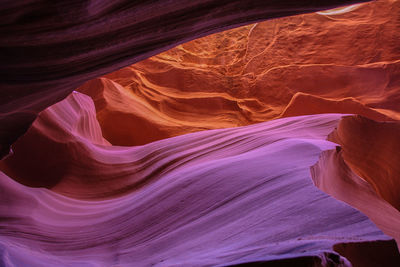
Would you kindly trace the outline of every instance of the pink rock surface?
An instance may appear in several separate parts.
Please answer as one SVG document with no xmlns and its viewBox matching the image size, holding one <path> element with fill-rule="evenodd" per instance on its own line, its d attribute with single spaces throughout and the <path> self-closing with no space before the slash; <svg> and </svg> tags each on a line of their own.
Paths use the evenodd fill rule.
<svg viewBox="0 0 400 267">
<path fill-rule="evenodd" d="M 76 93 L 42 113 L 29 130 L 15 145 L 15 153 L 2 162 L 1 168 L 13 178 L 23 177 L 23 181 L 30 182 L 37 179 L 37 171 L 26 164 L 47 162 L 49 176 L 56 175 L 57 166 L 49 167 L 57 160 L 68 166 L 63 177 L 55 177 L 58 182 L 47 189 L 26 187 L 14 181 L 4 173 L 0 173 L 0 253 L 2 266 L 224 266 L 248 262 L 265 261 L 269 264 L 286 264 L 302 266 L 310 262 L 316 266 L 350 266 L 350 262 L 333 250 L 335 245 L 356 242 L 369 244 L 379 239 L 390 247 L 390 237 L 382 233 L 364 214 L 316 189 L 312 182 L 308 168 L 317 162 L 322 151 L 334 148 L 336 144 L 325 140 L 337 125 L 343 115 L 327 114 L 286 118 L 244 127 L 205 131 L 171 138 L 136 147 L 113 147 L 100 138 L 93 105 L 89 97 Z M 51 153 L 38 155 L 40 148 L 47 150 L 51 145 L 56 149 Z M 20 170 L 29 169 L 21 174 L 12 166 L 15 159 Z M 137 180 L 138 172 L 144 180 Z M 25 142 L 31 146 L 18 146 Z M 24 158 L 28 151 L 30 160 Z M 122 176 L 125 183 L 118 181 Z"/>
</svg>

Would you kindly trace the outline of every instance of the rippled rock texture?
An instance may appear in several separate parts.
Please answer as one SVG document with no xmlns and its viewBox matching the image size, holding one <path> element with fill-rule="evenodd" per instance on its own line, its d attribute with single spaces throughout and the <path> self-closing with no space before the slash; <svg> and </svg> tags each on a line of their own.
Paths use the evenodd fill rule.
<svg viewBox="0 0 400 267">
<path fill-rule="evenodd" d="M 37 0 L 25 0 L 21 1 L 2 1 L 0 8 L 0 62 L 0 136 L 0 157 L 6 155 L 10 146 L 20 135 L 24 133 L 40 111 L 64 98 L 84 82 L 129 65 L 196 38 L 227 29 L 267 19 L 315 11 L 332 7 L 364 1 L 356 0 L 301 1 L 296 0 L 274 1 L 255 0 L 250 2 L 239 0 L 174 0 L 138 1 L 122 0 L 110 1 L 88 0 L 55 1 Z"/>
<path fill-rule="evenodd" d="M 385 235 L 362 213 L 318 190 L 312 183 L 309 167 L 317 162 L 321 151 L 335 148 L 336 144 L 325 140 L 338 124 L 342 114 L 328 114 L 286 118 L 244 127 L 206 131 L 171 138 L 136 147 L 122 147 L 112 146 L 99 136 L 100 129 L 95 119 L 94 107 L 90 97 L 76 93 L 42 113 L 28 132 L 14 146 L 14 154 L 2 162 L 1 190 L 0 202 L 2 262 L 7 266 L 220 266 L 261 261 L 276 264 L 291 262 L 297 264 L 314 262 L 318 266 L 350 266 L 349 260 L 335 251 L 335 246 L 356 242 L 366 243 L 380 241 L 395 249 L 395 244 L 389 244 L 390 237 Z M 9 178 L 29 186 L 37 186 L 42 188 L 25 187 Z"/>
<path fill-rule="evenodd" d="M 0 266 L 10 267 L 153 266 L 165 267 L 200 266 L 400 266 L 400 167 L 399 91 L 400 87 L 399 1 L 381 1 L 260 22 L 264 19 L 309 12 L 356 1 L 204 1 L 89 1 L 49 2 L 34 0 L 5 3 L 0 9 L 4 26 L 0 27 L 9 37 L 0 41 L 3 52 L 0 56 L 10 65 L 1 65 L 2 96 L 0 133 L 3 155 L 7 154 L 10 143 L 13 151 L 0 161 Z M 195 38 L 244 24 L 248 25 L 184 43 Z M 108 73 L 162 51 L 166 52 L 112 73 Z"/>
<path fill-rule="evenodd" d="M 201 130 L 242 126 L 282 117 L 323 113 L 355 113 L 379 121 L 400 118 L 400 47 L 397 42 L 400 38 L 399 1 L 379 1 L 355 6 L 347 13 L 323 12 L 270 20 L 219 33 L 186 43 L 161 54 L 87 83 L 78 90 L 94 97 L 99 121 L 106 139 L 117 145 L 139 145 L 168 137 Z"/>
</svg>

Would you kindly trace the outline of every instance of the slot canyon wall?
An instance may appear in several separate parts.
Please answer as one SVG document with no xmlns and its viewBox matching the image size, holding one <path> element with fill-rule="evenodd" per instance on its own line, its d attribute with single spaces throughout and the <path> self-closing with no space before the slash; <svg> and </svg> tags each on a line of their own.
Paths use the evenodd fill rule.
<svg viewBox="0 0 400 267">
<path fill-rule="evenodd" d="M 132 64 L 185 42 L 213 33 L 251 23 L 273 18 L 321 10 L 352 3 L 363 2 L 363 0 L 344 0 L 312 1 L 279 0 L 268 1 L 256 0 L 251 2 L 239 0 L 197 0 L 193 1 L 179 0 L 138 1 L 120 0 L 115 1 L 85 0 L 57 1 L 33 0 L 11 1 L 2 1 L 0 8 L 0 46 L 1 50 L 0 57 L 0 85 L 1 89 L 0 122 L 1 158 L 9 153 L 9 146 L 24 133 L 40 111 L 64 98 L 84 82 Z"/>
<path fill-rule="evenodd" d="M 356 6 L 349 12 L 341 14 L 317 13 L 281 18 L 249 25 L 209 36 L 180 45 L 161 54 L 100 78 L 88 82 L 77 90 L 92 96 L 97 110 L 97 117 L 102 127 L 105 138 L 115 145 L 139 145 L 176 135 L 203 130 L 242 126 L 283 117 L 321 113 L 356 113 L 378 121 L 399 119 L 400 81 L 400 47 L 397 42 L 400 38 L 400 24 L 397 19 L 400 8 L 399 2 L 380 1 L 369 4 Z M 120 128 L 125 123 L 129 125 Z"/>
<path fill-rule="evenodd" d="M 123 1 L 81 1 L 53 2 L 30 0 L 26 1 L 5 1 L 0 10 L 1 53 L 0 78 L 0 128 L 2 159 L 0 163 L 0 266 L 10 267 L 85 266 L 169 266 L 400 266 L 400 168 L 398 163 L 400 159 L 400 0 L 382 0 L 358 4 L 364 1 Z"/>
</svg>

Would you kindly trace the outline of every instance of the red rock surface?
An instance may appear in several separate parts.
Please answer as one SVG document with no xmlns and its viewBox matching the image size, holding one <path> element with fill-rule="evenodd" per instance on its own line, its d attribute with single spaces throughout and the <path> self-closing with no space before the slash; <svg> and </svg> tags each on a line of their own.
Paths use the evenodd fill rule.
<svg viewBox="0 0 400 267">
<path fill-rule="evenodd" d="M 369 183 L 377 194 L 391 204 L 395 208 L 400 211 L 400 172 L 400 165 L 397 163 L 400 162 L 400 122 L 377 122 L 361 117 L 349 117 L 342 120 L 339 124 L 337 130 L 329 136 L 329 140 L 334 142 L 340 144 L 343 149 L 342 157 L 352 170 Z"/>
<path fill-rule="evenodd" d="M 321 10 L 364 0 L 300 1 L 299 0 L 271 1 L 255 0 L 250 3 L 240 0 L 197 0 L 191 1 L 179 0 L 171 1 L 161 0 L 144 2 L 127 0 L 105 1 L 80 0 L 62 1 L 30 0 L 18 1 L 2 1 L 0 8 L 0 69 L 0 157 L 6 155 L 10 146 L 20 135 L 24 133 L 40 111 L 64 98 L 76 88 L 86 81 L 127 66 L 190 40 L 227 29 L 267 19 Z"/>
<path fill-rule="evenodd" d="M 334 150 L 329 151 L 324 151 L 318 163 L 312 167 L 312 174 L 315 185 L 322 190 L 332 196 L 347 203 L 356 208 L 365 214 L 385 233 L 395 238 L 398 245 L 400 244 L 400 212 L 382 197 L 371 184 L 353 172 L 348 166 L 344 160 L 341 151 L 338 153 Z"/>
<path fill-rule="evenodd" d="M 400 39 L 400 22 L 396 19 L 400 11 L 400 2 L 383 0 L 355 6 L 351 12 L 341 13 L 315 13 L 276 19 L 242 27 L 209 36 L 186 43 L 146 60 L 105 76 L 99 80 L 86 83 L 79 90 L 92 96 L 95 100 L 99 121 L 106 139 L 117 145 L 138 145 L 168 137 L 201 130 L 241 126 L 281 117 L 332 112 L 355 113 L 380 121 L 400 118 L 400 49 L 398 43 Z"/>
</svg>

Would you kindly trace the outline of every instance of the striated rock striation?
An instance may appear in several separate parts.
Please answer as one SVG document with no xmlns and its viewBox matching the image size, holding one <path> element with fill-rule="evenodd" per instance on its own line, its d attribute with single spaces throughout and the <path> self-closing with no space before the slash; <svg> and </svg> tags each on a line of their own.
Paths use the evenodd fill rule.
<svg viewBox="0 0 400 267">
<path fill-rule="evenodd" d="M 268 1 L 258 0 L 250 2 L 238 0 L 204 0 L 186 1 L 182 0 L 170 1 L 163 0 L 151 1 L 131 1 L 127 0 L 107 1 L 76 0 L 66 1 L 28 0 L 24 1 L 3 1 L 0 10 L 0 65 L 0 157 L 6 155 L 10 146 L 21 134 L 25 132 L 40 111 L 64 98 L 76 88 L 86 81 L 127 66 L 190 40 L 227 29 L 272 18 L 310 12 L 363 1 L 359 0 L 301 1 L 288 0 L 282 1 Z"/>
<path fill-rule="evenodd" d="M 187 169 L 192 165 L 219 160 L 227 157 L 238 156 L 251 150 L 289 138 L 325 140 L 337 125 L 341 115 L 325 115 L 324 120 L 313 117 L 287 118 L 246 128 L 234 128 L 200 132 L 180 137 L 165 139 L 142 146 L 130 147 L 111 146 L 101 135 L 101 130 L 96 119 L 93 103 L 89 97 L 76 91 L 63 101 L 43 111 L 25 135 L 20 138 L 13 146 L 13 153 L 0 162 L 0 167 L 5 174 L 24 185 L 38 187 L 45 187 L 66 196 L 81 199 L 94 199 L 115 197 L 124 193 L 137 190 L 143 186 L 166 175 L 177 168 Z M 179 146 L 174 140 L 180 140 Z"/>
<path fill-rule="evenodd" d="M 195 266 L 346 266 L 351 267 L 400 266 L 400 153 L 400 52 L 398 44 L 400 1 L 384 0 L 324 10 L 328 8 L 361 1 L 218 1 L 212 0 L 178 1 L 60 1 L 29 0 L 25 1 L 5 1 L 0 8 L 0 60 L 0 267 L 158 266 L 162 267 Z"/>
<path fill-rule="evenodd" d="M 356 258 L 347 248 L 356 241 L 367 249 L 375 247 L 396 250 L 396 246 L 367 217 L 351 207 L 318 190 L 311 182 L 309 167 L 317 161 L 321 151 L 334 148 L 335 144 L 325 140 L 341 119 L 341 114 L 326 114 L 286 118 L 244 127 L 204 131 L 163 140 L 136 147 L 124 147 L 112 146 L 99 137 L 100 129 L 95 120 L 94 106 L 89 97 L 76 92 L 63 101 L 42 112 L 30 129 L 15 145 L 14 154 L 2 161 L 0 177 L 0 248 L 0 263 L 5 266 L 225 266 L 262 263 L 267 266 L 275 266 L 279 264 L 325 266 L 351 266 L 351 262 L 340 251 Z M 50 185 L 45 181 L 40 185 L 38 180 L 43 172 L 56 183 Z M 364 256 L 369 262 L 371 257 L 386 262 L 385 253 Z M 48 188 L 26 187 L 14 181 L 10 177 L 24 183 Z M 48 166 L 47 172 L 35 169 L 32 164 Z M 40 150 L 48 151 L 55 148 L 47 157 Z M 57 168 L 65 166 L 60 177 Z"/>
<path fill-rule="evenodd" d="M 180 45 L 161 54 L 87 83 L 77 90 L 94 97 L 99 121 L 106 139 L 117 145 L 138 145 L 168 137 L 201 130 L 242 126 L 282 117 L 332 112 L 348 114 L 355 113 L 379 121 L 399 119 L 400 83 L 400 52 L 397 40 L 400 40 L 400 23 L 397 18 L 400 11 L 400 1 L 382 0 L 355 6 L 350 10 L 308 14 L 270 20 L 215 34 Z"/>
<path fill-rule="evenodd" d="M 337 130 L 330 134 L 328 139 L 336 143 L 340 144 L 343 149 L 342 156 L 344 160 L 352 170 L 370 184 L 376 193 L 400 211 L 400 167 L 398 163 L 400 159 L 400 122 L 378 122 L 361 117 L 345 117 L 339 124 Z"/>
</svg>

